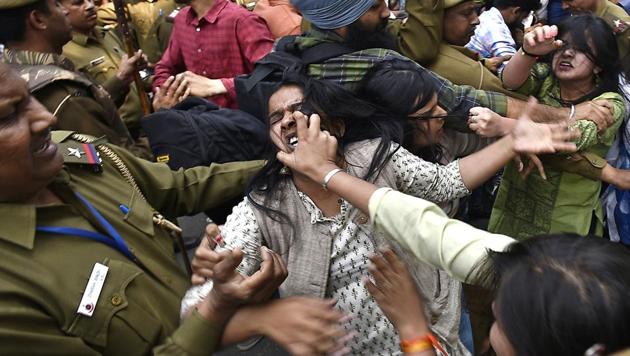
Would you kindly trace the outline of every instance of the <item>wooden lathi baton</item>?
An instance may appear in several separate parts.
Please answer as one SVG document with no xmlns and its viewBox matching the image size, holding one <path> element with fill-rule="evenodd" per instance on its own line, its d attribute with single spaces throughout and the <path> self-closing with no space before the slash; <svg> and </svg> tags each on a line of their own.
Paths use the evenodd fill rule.
<svg viewBox="0 0 630 356">
<path fill-rule="evenodd" d="M 134 55 L 136 50 L 134 46 L 125 9 L 125 5 L 123 0 L 113 0 L 118 26 L 123 37 L 123 41 L 127 55 L 130 59 Z M 133 79 L 139 95 L 140 102 L 144 115 L 147 115 L 151 113 L 151 108 L 148 96 L 144 89 L 144 87 L 139 72 L 135 69 Z"/>
</svg>

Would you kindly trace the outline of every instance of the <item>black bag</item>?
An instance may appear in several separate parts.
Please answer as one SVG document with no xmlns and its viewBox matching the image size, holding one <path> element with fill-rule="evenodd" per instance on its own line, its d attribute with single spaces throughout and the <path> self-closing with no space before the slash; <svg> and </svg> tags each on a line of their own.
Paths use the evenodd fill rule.
<svg viewBox="0 0 630 356">
<path fill-rule="evenodd" d="M 267 115 L 267 101 L 288 73 L 304 73 L 308 64 L 320 63 L 328 59 L 355 51 L 344 44 L 332 42 L 325 42 L 300 51 L 295 44 L 295 36 L 284 36 L 277 42 L 275 50 L 256 62 L 254 69 L 251 74 L 235 77 L 235 87 L 239 109 L 248 113 L 264 121 Z"/>
<path fill-rule="evenodd" d="M 169 110 L 162 110 L 147 116 L 141 120 L 142 126 L 148 137 L 152 150 L 157 161 L 167 163 L 171 169 L 188 168 L 198 166 L 207 166 L 213 163 L 218 163 L 262 159 L 265 153 L 268 137 L 266 126 L 259 120 L 244 112 L 237 110 L 220 108 L 215 104 L 204 99 L 195 97 L 190 97 Z"/>
</svg>

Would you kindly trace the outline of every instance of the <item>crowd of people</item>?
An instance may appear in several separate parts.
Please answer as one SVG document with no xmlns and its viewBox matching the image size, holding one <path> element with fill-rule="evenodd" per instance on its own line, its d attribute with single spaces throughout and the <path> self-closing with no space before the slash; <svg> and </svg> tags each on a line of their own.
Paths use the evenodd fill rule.
<svg viewBox="0 0 630 356">
<path fill-rule="evenodd" d="M 630 18 L 623 4 L 605 0 L 168 0 L 4 0 L 0 2 L 0 228 L 0 354 L 129 355 L 291 354 L 298 355 L 630 355 L 630 88 Z M 202 237 L 184 242 L 177 217 L 205 213 L 209 220 Z"/>
</svg>

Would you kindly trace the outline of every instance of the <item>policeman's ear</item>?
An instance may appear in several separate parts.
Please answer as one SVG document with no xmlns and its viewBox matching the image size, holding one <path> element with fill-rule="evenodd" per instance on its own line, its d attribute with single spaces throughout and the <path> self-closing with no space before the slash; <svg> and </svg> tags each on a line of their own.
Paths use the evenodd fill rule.
<svg viewBox="0 0 630 356">
<path fill-rule="evenodd" d="M 48 14 L 39 10 L 35 9 L 30 12 L 27 18 L 28 26 L 36 30 L 45 31 L 48 27 L 48 19 L 50 16 L 49 12 Z"/>
</svg>

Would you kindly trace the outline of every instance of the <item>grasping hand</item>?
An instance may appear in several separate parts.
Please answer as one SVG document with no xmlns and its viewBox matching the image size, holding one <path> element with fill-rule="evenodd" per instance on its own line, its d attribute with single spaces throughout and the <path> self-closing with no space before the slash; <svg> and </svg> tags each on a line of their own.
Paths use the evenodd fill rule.
<svg viewBox="0 0 630 356">
<path fill-rule="evenodd" d="M 472 107 L 469 112 L 470 116 L 468 120 L 468 124 L 470 129 L 480 136 L 487 137 L 494 137 L 506 135 L 510 130 L 508 124 L 512 119 L 505 118 L 487 108 L 481 107 Z"/>
<path fill-rule="evenodd" d="M 207 279 L 212 279 L 212 269 L 219 259 L 219 254 L 214 251 L 216 244 L 214 240 L 215 237 L 220 234 L 219 228 L 216 224 L 212 223 L 207 225 L 199 245 L 196 250 L 191 264 L 193 272 L 191 279 L 192 285 L 199 285 L 205 283 Z"/>
<path fill-rule="evenodd" d="M 261 252 L 262 262 L 259 270 L 249 277 L 243 276 L 236 270 L 243 257 L 243 252 L 239 249 L 222 251 L 218 253 L 218 262 L 212 267 L 213 281 L 213 287 L 210 293 L 201 304 L 207 303 L 213 310 L 234 309 L 239 305 L 249 303 L 257 303 L 268 300 L 286 278 L 288 274 L 285 264 L 278 255 L 263 247 Z"/>
<path fill-rule="evenodd" d="M 483 62 L 485 67 L 495 74 L 497 74 L 498 69 L 500 65 L 504 62 L 509 60 L 513 56 L 511 55 L 505 55 L 503 56 L 499 56 L 490 58 L 486 58 Z"/>
<path fill-rule="evenodd" d="M 186 71 L 186 72 L 178 74 L 177 77 L 186 80 L 191 95 L 204 98 L 226 93 L 227 91 L 221 80 L 217 79 L 211 79 L 194 73 L 190 71 Z"/>
<path fill-rule="evenodd" d="M 608 100 L 601 99 L 595 100 L 584 102 L 575 106 L 575 111 L 574 120 L 588 120 L 594 122 L 598 128 L 598 132 L 601 132 L 608 128 L 614 122 L 613 111 L 613 105 Z"/>
<path fill-rule="evenodd" d="M 182 77 L 175 77 L 171 76 L 163 83 L 161 87 L 156 88 L 153 103 L 153 107 L 155 111 L 162 109 L 169 109 L 185 99 L 190 95 L 190 89 L 188 88 L 187 81 Z"/>
<path fill-rule="evenodd" d="M 262 313 L 261 319 L 266 321 L 263 327 L 263 334 L 271 338 L 293 355 L 324 355 L 330 353 L 337 355 L 348 353 L 344 345 L 353 335 L 346 332 L 340 325 L 348 319 L 336 308 L 334 300 L 327 300 L 310 297 L 289 297 L 273 300 L 260 308 L 257 312 Z"/>
<path fill-rule="evenodd" d="M 326 172 L 337 167 L 336 160 L 337 140 L 328 131 L 320 129 L 320 117 L 316 114 L 311 115 L 309 120 L 300 112 L 294 112 L 293 115 L 296 122 L 298 142 L 297 146 L 293 152 L 289 153 L 281 151 L 277 153 L 278 160 L 293 170 L 304 174 L 316 182 L 321 183 L 324 177 L 320 175 L 324 167 L 331 167 Z"/>
<path fill-rule="evenodd" d="M 391 249 L 387 249 L 380 255 L 371 255 L 368 269 L 375 282 L 368 280 L 364 282 L 369 292 L 374 298 L 383 312 L 398 331 L 402 339 L 412 339 L 429 333 L 429 328 L 424 312 L 424 303 L 406 266 Z"/>
<path fill-rule="evenodd" d="M 146 56 L 142 51 L 143 50 L 139 50 L 130 58 L 127 54 L 123 55 L 116 76 L 122 81 L 128 84 L 132 82 L 134 78 L 134 74 L 138 71 L 145 69 L 147 66 L 148 60 Z"/>
</svg>

